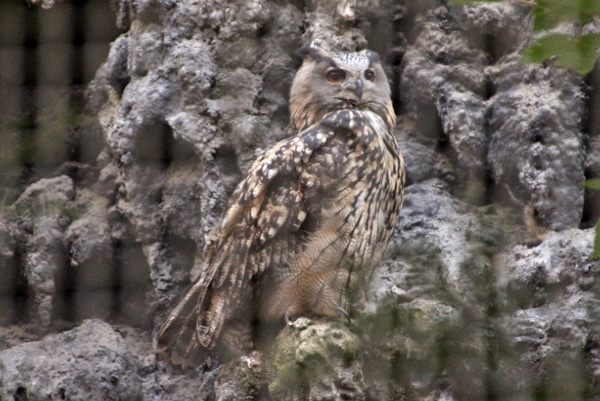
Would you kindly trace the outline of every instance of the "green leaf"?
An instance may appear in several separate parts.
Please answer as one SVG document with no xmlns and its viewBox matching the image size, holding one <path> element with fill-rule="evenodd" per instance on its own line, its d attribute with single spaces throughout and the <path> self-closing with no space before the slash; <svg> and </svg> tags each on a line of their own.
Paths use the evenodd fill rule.
<svg viewBox="0 0 600 401">
<path fill-rule="evenodd" d="M 600 177 L 597 178 L 589 179 L 583 182 L 582 183 L 583 186 L 589 189 L 598 190 L 600 190 Z"/>
<path fill-rule="evenodd" d="M 541 30 L 550 29 L 563 22 L 573 22 L 580 26 L 584 25 L 592 20 L 594 16 L 600 15 L 600 2 L 596 0 L 536 0 L 536 5 L 534 9 L 534 30 Z"/>
<path fill-rule="evenodd" d="M 549 35 L 539 39 L 532 45 L 526 49 L 521 58 L 521 62 L 534 63 L 539 63 L 551 58 L 556 58 L 554 65 L 570 68 L 583 75 L 589 73 L 593 68 L 598 56 L 596 49 L 600 48 L 600 33 L 579 36 L 574 38 L 568 35 L 560 34 Z"/>
<path fill-rule="evenodd" d="M 600 220 L 596 223 L 595 228 L 595 234 L 594 245 L 592 253 L 591 258 L 596 259 L 600 259 Z"/>
</svg>

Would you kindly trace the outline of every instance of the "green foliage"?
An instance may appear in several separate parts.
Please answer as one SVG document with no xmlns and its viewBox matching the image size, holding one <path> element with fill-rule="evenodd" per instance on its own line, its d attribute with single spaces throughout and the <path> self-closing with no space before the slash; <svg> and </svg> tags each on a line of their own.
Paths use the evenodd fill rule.
<svg viewBox="0 0 600 401">
<path fill-rule="evenodd" d="M 588 74 L 593 68 L 598 58 L 598 49 L 600 49 L 600 33 L 582 34 L 575 36 L 558 33 L 542 36 L 525 50 L 521 58 L 521 62 L 532 63 L 537 63 L 549 60 L 555 65 L 570 68 L 582 75 Z M 552 29 L 563 23 L 574 24 L 576 31 L 581 31 L 581 28 L 595 17 L 600 17 L 600 1 L 596 0 L 538 0 L 533 4 L 534 30 L 539 31 Z M 600 220 L 595 227 L 595 237 L 593 251 L 591 257 L 600 260 Z M 584 184 L 588 189 L 600 190 L 600 177 L 586 181 Z M 472 0 L 452 0 L 453 3 L 462 3 L 473 2 Z M 488 3 L 496 0 L 487 0 Z"/>
<path fill-rule="evenodd" d="M 555 33 L 536 39 L 532 45 L 527 48 L 521 58 L 521 62 L 532 63 L 539 63 L 551 59 L 554 65 L 570 68 L 583 75 L 591 71 L 598 57 L 596 50 L 600 48 L 600 34 L 578 34 L 574 36 L 563 33 Z M 566 23 L 572 24 L 577 32 L 581 32 L 581 28 L 595 17 L 600 17 L 600 1 L 596 0 L 538 0 L 534 2 L 522 1 L 533 5 L 534 27 L 535 31 L 551 30 L 561 24 Z M 451 0 L 455 3 L 462 3 L 473 2 L 473 0 Z M 486 2 L 497 1 L 495 0 L 487 0 Z"/>
<path fill-rule="evenodd" d="M 600 178 L 594 178 L 585 181 L 581 184 L 585 187 L 589 189 L 596 190 L 600 190 Z"/>
<path fill-rule="evenodd" d="M 594 16 L 600 15 L 600 3 L 596 0 L 536 0 L 534 10 L 534 30 L 539 31 L 553 28 L 561 23 L 570 22 L 575 22 L 578 26 L 582 26 L 591 21 Z"/>
<path fill-rule="evenodd" d="M 595 228 L 595 234 L 594 245 L 592 253 L 591 258 L 596 259 L 600 259 L 600 220 L 596 223 Z"/>
<path fill-rule="evenodd" d="M 553 63 L 558 66 L 567 67 L 572 69 L 583 75 L 589 73 L 593 68 L 597 58 L 596 49 L 600 47 L 600 34 L 590 34 L 574 37 L 562 34 L 552 34 L 539 39 L 533 44 L 526 49 L 520 60 L 527 63 L 535 63 L 554 58 Z"/>
</svg>

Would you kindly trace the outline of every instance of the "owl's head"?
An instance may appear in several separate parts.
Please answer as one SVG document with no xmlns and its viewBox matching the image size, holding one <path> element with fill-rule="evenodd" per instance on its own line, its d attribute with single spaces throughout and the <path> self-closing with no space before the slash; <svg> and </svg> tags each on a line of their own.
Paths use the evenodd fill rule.
<svg viewBox="0 0 600 401">
<path fill-rule="evenodd" d="M 388 81 L 377 53 L 367 50 L 355 52 L 331 53 L 317 47 L 310 47 L 300 50 L 304 60 L 294 79 L 290 94 L 290 110 L 292 118 L 292 124 L 299 130 L 303 129 L 318 121 L 328 112 L 343 109 L 369 110 L 375 112 L 387 121 L 393 112 Z"/>
</svg>

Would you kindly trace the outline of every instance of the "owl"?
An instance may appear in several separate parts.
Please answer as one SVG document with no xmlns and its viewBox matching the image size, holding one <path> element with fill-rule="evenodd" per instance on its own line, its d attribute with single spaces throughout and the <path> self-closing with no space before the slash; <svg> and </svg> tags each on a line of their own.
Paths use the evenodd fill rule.
<svg viewBox="0 0 600 401">
<path fill-rule="evenodd" d="M 302 315 L 331 317 L 352 314 L 366 297 L 366 289 L 373 270 L 383 253 L 396 225 L 403 198 L 404 168 L 402 155 L 393 134 L 396 119 L 390 96 L 390 88 L 378 55 L 372 51 L 336 53 L 313 47 L 302 49 L 303 62 L 293 81 L 290 93 L 290 116 L 289 136 L 276 144 L 257 159 L 233 193 L 221 219 L 212 231 L 203 250 L 201 275 L 158 330 L 154 342 L 155 350 L 168 356 L 173 364 L 186 366 L 203 364 L 222 353 L 231 354 L 236 340 L 252 348 L 253 330 L 262 325 L 283 325 Z"/>
</svg>

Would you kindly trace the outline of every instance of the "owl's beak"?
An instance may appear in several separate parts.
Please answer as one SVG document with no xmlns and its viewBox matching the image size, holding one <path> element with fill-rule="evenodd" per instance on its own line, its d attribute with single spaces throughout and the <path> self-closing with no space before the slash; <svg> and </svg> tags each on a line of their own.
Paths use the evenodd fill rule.
<svg viewBox="0 0 600 401">
<path fill-rule="evenodd" d="M 360 103 L 362 98 L 364 85 L 362 79 L 358 78 L 355 80 L 349 80 L 345 82 L 344 91 L 344 96 L 337 97 L 345 104 L 353 108 L 358 106 Z"/>
<path fill-rule="evenodd" d="M 360 79 L 360 78 L 356 80 L 355 87 L 355 92 L 359 100 L 361 100 L 363 92 L 363 89 L 364 85 L 362 79 Z"/>
</svg>

